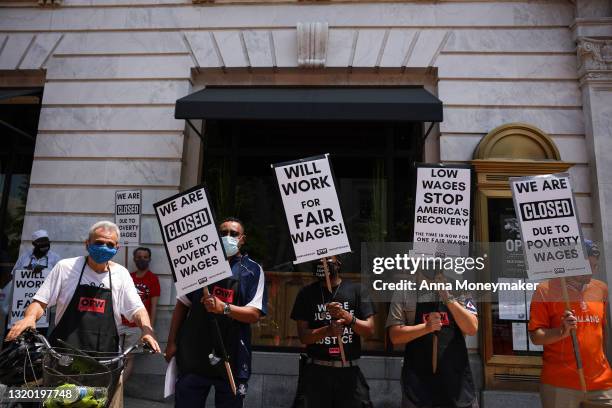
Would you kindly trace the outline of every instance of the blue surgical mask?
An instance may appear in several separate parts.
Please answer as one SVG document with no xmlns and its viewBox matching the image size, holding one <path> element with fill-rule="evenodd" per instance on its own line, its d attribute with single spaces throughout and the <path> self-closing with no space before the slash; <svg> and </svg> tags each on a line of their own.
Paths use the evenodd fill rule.
<svg viewBox="0 0 612 408">
<path fill-rule="evenodd" d="M 239 248 L 238 245 L 239 239 L 234 237 L 228 236 L 223 236 L 222 239 L 223 246 L 225 250 L 226 255 L 229 257 L 233 256 L 238 253 Z"/>
<path fill-rule="evenodd" d="M 115 256 L 117 252 L 117 248 L 110 248 L 105 245 L 100 245 L 90 244 L 87 248 L 89 254 L 95 263 L 99 264 L 103 264 L 111 260 Z"/>
</svg>

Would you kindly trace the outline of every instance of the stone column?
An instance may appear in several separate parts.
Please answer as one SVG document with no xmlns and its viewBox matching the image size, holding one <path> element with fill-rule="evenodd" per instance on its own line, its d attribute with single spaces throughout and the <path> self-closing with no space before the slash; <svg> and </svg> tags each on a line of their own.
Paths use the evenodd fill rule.
<svg viewBox="0 0 612 408">
<path fill-rule="evenodd" d="M 603 251 L 599 276 L 607 280 L 608 284 L 612 284 L 612 17 L 610 1 L 578 0 L 577 4 L 576 20 L 572 28 L 577 45 L 578 73 L 582 94 L 585 123 L 585 136 L 590 167 L 594 231 L 593 240 L 600 241 Z"/>
</svg>

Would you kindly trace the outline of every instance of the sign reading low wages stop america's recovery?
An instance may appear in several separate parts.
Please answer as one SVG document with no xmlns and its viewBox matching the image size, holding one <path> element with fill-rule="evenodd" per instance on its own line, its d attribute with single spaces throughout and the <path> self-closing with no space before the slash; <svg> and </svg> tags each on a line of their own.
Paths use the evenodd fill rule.
<svg viewBox="0 0 612 408">
<path fill-rule="evenodd" d="M 231 276 L 231 268 L 227 261 L 212 213 L 206 188 L 202 186 L 198 186 L 154 204 L 155 211 L 160 227 L 167 255 L 171 266 L 178 295 L 183 295 Z"/>
<path fill-rule="evenodd" d="M 589 263 L 586 258 L 569 175 L 561 174 L 516 178 L 510 178 L 515 210 L 519 219 L 525 257 L 527 265 L 527 272 L 530 279 L 545 279 L 592 274 Z"/>
<path fill-rule="evenodd" d="M 346 253 L 351 251 L 348 237 L 342 216 L 328 154 L 321 156 L 313 157 L 291 162 L 277 164 L 273 165 L 284 207 L 296 259 L 293 263 L 302 263 L 328 256 Z"/>
<path fill-rule="evenodd" d="M 471 176 L 471 169 L 467 167 L 452 167 L 422 164 L 417 167 L 417 181 L 416 189 L 413 245 L 414 253 L 432 256 L 456 256 L 463 255 L 461 248 L 467 249 L 470 237 Z"/>
<path fill-rule="evenodd" d="M 50 269 L 46 268 L 40 271 L 29 269 L 22 269 L 14 271 L 13 281 L 11 283 L 13 286 L 11 310 L 10 311 L 9 327 L 19 320 L 23 319 L 27 308 L 32 302 L 34 296 L 44 281 Z M 36 328 L 44 328 L 49 326 L 47 309 L 43 315 L 36 323 Z"/>
</svg>

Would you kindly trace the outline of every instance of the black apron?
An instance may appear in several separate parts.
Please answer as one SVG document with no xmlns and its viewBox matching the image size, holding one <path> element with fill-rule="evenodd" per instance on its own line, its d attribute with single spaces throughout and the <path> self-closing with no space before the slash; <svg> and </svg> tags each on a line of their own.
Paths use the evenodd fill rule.
<svg viewBox="0 0 612 408">
<path fill-rule="evenodd" d="M 240 325 L 238 321 L 227 316 L 208 313 L 204 306 L 199 302 L 204 290 L 199 289 L 192 298 L 192 304 L 188 314 L 177 335 L 177 365 L 179 374 L 195 374 L 208 377 L 217 377 L 226 378 L 227 376 L 223 361 L 215 365 L 211 364 L 209 356 L 213 351 L 217 357 L 222 358 L 220 342 L 223 341 L 235 377 L 239 377 L 239 368 L 235 365 L 240 347 Z M 234 277 L 230 277 L 209 286 L 210 293 L 218 297 L 226 303 L 238 306 L 240 294 L 240 281 Z M 219 325 L 222 340 L 219 338 L 215 324 Z"/>
<path fill-rule="evenodd" d="M 81 281 L 87 261 L 86 256 L 81 270 L 78 283 L 73 296 L 69 304 L 57 325 L 50 335 L 50 341 L 53 346 L 61 346 L 56 339 L 61 339 L 76 348 L 85 351 L 108 352 L 119 352 L 119 338 L 113 310 L 112 293 L 112 275 L 108 266 L 109 280 L 110 289 L 89 285 L 81 285 Z"/>
<path fill-rule="evenodd" d="M 406 344 L 402 372 L 402 386 L 405 397 L 418 407 L 471 407 L 476 395 L 464 336 L 447 307 L 437 302 L 417 302 L 414 324 L 422 324 L 425 315 L 431 312 L 438 312 L 443 314 L 443 322 L 447 320 L 438 333 L 438 359 L 437 372 L 433 373 L 432 363 L 433 333 L 422 336 Z"/>
</svg>

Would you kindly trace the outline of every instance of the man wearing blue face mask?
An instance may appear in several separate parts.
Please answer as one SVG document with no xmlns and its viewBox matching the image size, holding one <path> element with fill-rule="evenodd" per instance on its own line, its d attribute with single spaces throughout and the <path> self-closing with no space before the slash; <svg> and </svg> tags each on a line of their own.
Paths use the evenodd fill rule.
<svg viewBox="0 0 612 408">
<path fill-rule="evenodd" d="M 33 328 L 48 306 L 56 306 L 55 327 L 48 337 L 53 345 L 59 345 L 57 340 L 62 340 L 81 350 L 103 352 L 119 352 L 119 343 L 118 328 L 121 323 L 121 315 L 125 316 L 136 323 L 142 330 L 142 340 L 148 343 L 157 353 L 161 349 L 154 338 L 148 314 L 139 296 L 127 269 L 111 260 L 117 253 L 119 238 L 119 229 L 113 222 L 101 221 L 90 227 L 88 238 L 85 243 L 88 256 L 64 259 L 57 263 L 35 295 L 34 300 L 26 310 L 24 319 L 16 322 L 7 336 L 7 341 L 15 340 L 26 328 Z M 111 406 L 122 406 L 122 387 L 118 385 Z"/>
<path fill-rule="evenodd" d="M 235 218 L 228 218 L 221 223 L 219 230 L 223 245 L 231 267 L 233 276 L 209 286 L 210 296 L 206 297 L 202 288 L 185 296 L 180 296 L 173 314 L 165 356 L 168 361 L 175 355 L 179 374 L 175 390 L 175 406 L 179 408 L 189 408 L 203 406 L 211 388 L 215 387 L 215 407 L 220 408 L 241 408 L 246 395 L 247 383 L 251 373 L 251 331 L 250 324 L 256 323 L 267 311 L 267 293 L 264 274 L 261 266 L 239 251 L 247 239 L 242 222 Z M 222 341 L 229 357 L 237 388 L 237 395 L 234 396 L 229 385 L 223 363 L 220 359 L 220 341 Z M 215 327 L 218 323 L 220 340 Z"/>
</svg>

